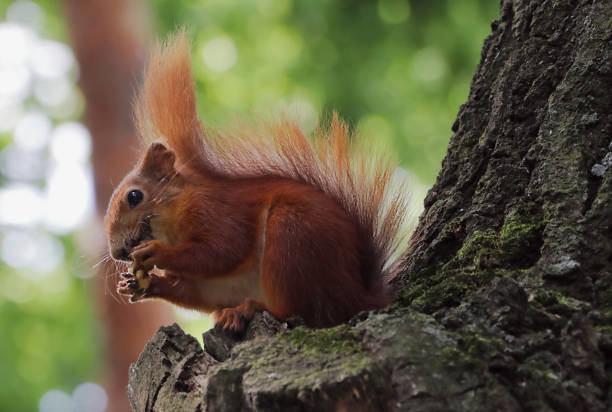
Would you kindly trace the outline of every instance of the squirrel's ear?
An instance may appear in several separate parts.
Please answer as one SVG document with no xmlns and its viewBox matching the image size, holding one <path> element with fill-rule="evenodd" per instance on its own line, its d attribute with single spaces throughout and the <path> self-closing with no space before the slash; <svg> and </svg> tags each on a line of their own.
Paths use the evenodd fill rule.
<svg viewBox="0 0 612 412">
<path fill-rule="evenodd" d="M 162 143 L 155 142 L 150 145 L 144 157 L 140 169 L 141 174 L 155 180 L 160 180 L 175 173 L 174 164 L 175 160 L 175 156 L 174 152 L 166 148 Z"/>
</svg>

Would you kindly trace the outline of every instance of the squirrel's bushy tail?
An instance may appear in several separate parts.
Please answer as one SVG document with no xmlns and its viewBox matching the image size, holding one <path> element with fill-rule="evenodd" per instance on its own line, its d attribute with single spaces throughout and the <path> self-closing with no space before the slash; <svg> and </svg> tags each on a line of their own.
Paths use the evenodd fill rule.
<svg viewBox="0 0 612 412">
<path fill-rule="evenodd" d="M 190 46 L 183 29 L 168 39 L 166 44 L 158 43 L 153 46 L 144 76 L 144 80 L 135 101 L 134 112 L 136 124 L 145 144 L 157 139 L 165 139 L 175 152 L 178 158 L 184 163 L 197 167 L 207 152 L 204 148 L 203 131 L 196 110 L 195 85 L 191 70 L 190 53 Z"/>
<path fill-rule="evenodd" d="M 388 281 L 399 269 L 399 247 L 403 245 L 405 215 L 408 207 L 408 192 L 405 186 L 392 179 L 395 168 L 387 158 L 374 152 L 364 140 L 350 134 L 348 126 L 335 113 L 329 125 L 319 128 L 311 137 L 304 133 L 295 121 L 260 121 L 255 125 L 238 127 L 230 132 L 203 131 L 196 114 L 194 81 L 191 73 L 189 46 L 183 31 L 170 38 L 165 46 L 159 45 L 154 49 L 145 76 L 144 85 L 136 103 L 136 119 L 145 140 L 165 139 L 170 147 L 176 152 L 178 162 L 193 169 L 219 176 L 240 178 L 274 176 L 296 180 L 316 187 L 336 200 L 358 223 L 362 232 L 369 240 L 370 273 L 364 274 L 366 283 L 374 286 L 382 274 Z"/>
</svg>

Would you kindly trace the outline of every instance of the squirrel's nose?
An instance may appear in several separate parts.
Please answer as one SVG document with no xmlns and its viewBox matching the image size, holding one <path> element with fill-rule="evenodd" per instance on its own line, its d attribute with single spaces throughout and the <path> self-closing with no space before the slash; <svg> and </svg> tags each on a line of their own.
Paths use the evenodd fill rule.
<svg viewBox="0 0 612 412">
<path fill-rule="evenodd" d="M 116 260 L 122 260 L 124 261 L 129 260 L 129 254 L 127 249 L 123 247 L 118 248 L 114 249 L 111 252 L 111 256 Z"/>
</svg>

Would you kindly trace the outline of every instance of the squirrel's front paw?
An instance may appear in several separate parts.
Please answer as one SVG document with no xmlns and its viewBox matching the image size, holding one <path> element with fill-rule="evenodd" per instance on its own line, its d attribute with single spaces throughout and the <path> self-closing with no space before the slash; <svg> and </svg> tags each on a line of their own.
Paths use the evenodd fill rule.
<svg viewBox="0 0 612 412">
<path fill-rule="evenodd" d="M 136 271 L 141 269 L 145 272 L 149 272 L 155 265 L 159 266 L 160 255 L 165 246 L 162 242 L 156 239 L 145 241 L 135 247 L 130 255 L 133 262 L 132 268 Z"/>
<path fill-rule="evenodd" d="M 117 292 L 120 294 L 126 295 L 130 297 L 129 301 L 132 303 L 150 296 L 149 289 L 155 275 L 148 274 L 142 270 L 138 270 L 136 274 L 128 272 L 126 273 L 121 273 L 122 280 L 117 284 Z"/>
</svg>

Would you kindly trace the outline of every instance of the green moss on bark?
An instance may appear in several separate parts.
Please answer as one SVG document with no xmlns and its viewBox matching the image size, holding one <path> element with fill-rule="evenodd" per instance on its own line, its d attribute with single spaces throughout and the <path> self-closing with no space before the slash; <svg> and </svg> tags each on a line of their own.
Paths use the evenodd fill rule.
<svg viewBox="0 0 612 412">
<path fill-rule="evenodd" d="M 421 274 L 415 277 L 416 281 L 414 286 L 407 288 L 401 297 L 401 302 L 408 303 L 419 310 L 432 311 L 444 306 L 458 304 L 466 294 L 477 290 L 495 276 L 518 276 L 523 268 L 530 267 L 540 256 L 542 232 L 546 224 L 536 203 L 530 202 L 516 207 L 509 211 L 503 225 L 497 230 L 474 231 L 463 243 L 462 247 L 443 265 L 435 270 L 433 274 Z"/>
<path fill-rule="evenodd" d="M 299 327 L 289 332 L 279 334 L 278 336 L 281 341 L 287 342 L 304 353 L 312 355 L 321 354 L 349 354 L 358 352 L 362 350 L 355 331 L 346 325 L 341 325 L 333 328 L 314 330 L 303 327 Z"/>
<path fill-rule="evenodd" d="M 546 225 L 546 222 L 537 206 L 533 202 L 518 208 L 508 213 L 503 225 L 499 231 L 499 248 L 503 255 L 504 262 L 514 266 L 523 267 L 529 267 L 539 258 L 542 239 L 542 232 Z"/>
</svg>

